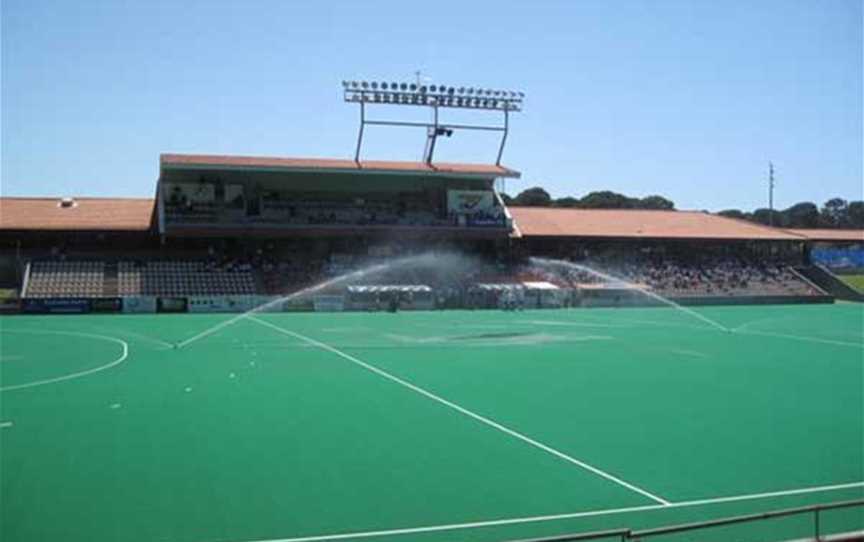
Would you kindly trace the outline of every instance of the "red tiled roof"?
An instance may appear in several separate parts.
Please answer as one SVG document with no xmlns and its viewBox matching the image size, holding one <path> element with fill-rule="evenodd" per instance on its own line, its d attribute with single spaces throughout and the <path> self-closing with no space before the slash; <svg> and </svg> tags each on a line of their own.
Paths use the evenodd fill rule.
<svg viewBox="0 0 864 542">
<path fill-rule="evenodd" d="M 853 241 L 864 242 L 864 229 L 786 229 L 792 233 L 801 236 L 813 241 Z"/>
<path fill-rule="evenodd" d="M 507 207 L 523 237 L 541 236 L 558 237 L 635 238 L 678 239 L 757 240 L 803 240 L 799 236 L 777 229 L 697 211 L 676 211 L 617 209 L 569 209 L 534 207 Z"/>
<path fill-rule="evenodd" d="M 339 172 L 381 172 L 394 173 L 398 172 L 434 175 L 460 175 L 486 177 L 519 177 L 521 173 L 505 167 L 492 164 L 439 163 L 385 161 L 365 161 L 357 162 L 346 159 L 253 157 L 241 156 L 199 155 L 179 154 L 161 154 L 160 159 L 161 168 L 179 168 L 202 167 L 296 170 L 325 170 Z"/>
<path fill-rule="evenodd" d="M 74 206 L 66 208 L 60 206 L 60 198 L 35 198 L 1 197 L 0 202 L 0 230 L 47 230 L 112 231 L 145 231 L 150 228 L 154 202 L 153 198 L 74 198 Z"/>
</svg>

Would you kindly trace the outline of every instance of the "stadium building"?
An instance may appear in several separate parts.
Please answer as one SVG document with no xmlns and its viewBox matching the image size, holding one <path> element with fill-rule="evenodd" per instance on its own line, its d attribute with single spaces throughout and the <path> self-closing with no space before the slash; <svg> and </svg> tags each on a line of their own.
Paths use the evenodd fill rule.
<svg viewBox="0 0 864 542">
<path fill-rule="evenodd" d="M 830 230 L 782 230 L 701 212 L 679 211 L 567 209 L 506 206 L 496 188 L 497 179 L 519 179 L 519 172 L 499 165 L 165 154 L 160 157 L 160 172 L 152 199 L 68 197 L 48 198 L 3 198 L 0 202 L 0 239 L 3 249 L 4 310 L 50 311 L 54 298 L 67 311 L 72 298 L 86 311 L 90 299 L 102 299 L 98 306 L 119 309 L 135 297 L 135 307 L 193 307 L 197 310 L 246 310 L 271 296 L 284 296 L 369 263 L 425 251 L 448 251 L 477 256 L 480 262 L 473 276 L 460 276 L 453 285 L 434 277 L 418 284 L 417 277 L 398 275 L 361 280 L 363 286 L 422 287 L 424 292 L 447 288 L 450 301 L 418 303 L 417 307 L 477 305 L 496 308 L 506 290 L 532 288 L 563 291 L 533 298 L 530 306 L 583 305 L 587 303 L 620 304 L 645 301 L 638 291 L 608 284 L 588 276 L 552 276 L 527 269 L 526 260 L 533 255 L 595 264 L 618 273 L 642 264 L 660 275 L 662 267 L 690 260 L 667 281 L 658 276 L 653 284 L 645 273 L 627 272 L 625 279 L 686 303 L 775 302 L 825 302 L 835 296 L 856 297 L 821 267 L 809 266 L 812 253 L 824 260 L 840 247 L 845 253 L 859 254 L 862 232 Z M 729 262 L 748 260 L 745 278 Z M 325 293 L 344 296 L 351 283 Z M 701 255 L 696 270 L 693 254 Z"/>
</svg>

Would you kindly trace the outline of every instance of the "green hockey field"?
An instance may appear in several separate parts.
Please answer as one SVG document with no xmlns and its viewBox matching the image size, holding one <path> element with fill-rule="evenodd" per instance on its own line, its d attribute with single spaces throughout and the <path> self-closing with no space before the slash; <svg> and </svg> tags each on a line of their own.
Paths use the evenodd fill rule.
<svg viewBox="0 0 864 542">
<path fill-rule="evenodd" d="M 672 308 L 370 313 L 268 313 L 239 318 L 226 314 L 14 316 L 0 318 L 0 536 L 4 542 L 45 540 L 139 542 L 214 542 L 368 540 L 400 542 L 499 541 L 619 528 L 638 529 L 864 497 L 864 305 L 718 307 L 696 309 L 719 327 Z M 783 540 L 812 536 L 812 516 L 792 517 L 664 537 L 658 540 Z M 823 532 L 864 530 L 864 507 L 824 512 Z"/>
</svg>

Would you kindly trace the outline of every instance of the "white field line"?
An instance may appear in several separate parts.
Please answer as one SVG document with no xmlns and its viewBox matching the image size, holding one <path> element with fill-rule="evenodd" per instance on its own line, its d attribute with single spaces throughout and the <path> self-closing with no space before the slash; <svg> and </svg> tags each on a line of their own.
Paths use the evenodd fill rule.
<svg viewBox="0 0 864 542">
<path fill-rule="evenodd" d="M 250 315 L 249 319 L 283 334 L 293 337 L 332 353 L 361 367 L 474 419 L 484 424 L 529 444 L 548 453 L 644 496 L 662 505 L 670 505 L 669 501 L 593 466 L 570 456 L 494 421 L 458 405 L 424 389 L 324 343 L 295 332 L 285 329 Z"/>
<path fill-rule="evenodd" d="M 4 428 L 11 427 L 13 426 L 13 422 L 11 421 L 7 421 L 3 422 L 0 422 L 0 428 Z"/>
<path fill-rule="evenodd" d="M 182 348 L 192 343 L 210 335 L 245 318 L 249 317 L 252 312 L 245 312 L 221 322 L 216 325 L 206 329 L 201 332 L 176 344 L 177 348 Z"/>
<path fill-rule="evenodd" d="M 103 340 L 120 344 L 122 348 L 122 353 L 118 358 L 107 364 L 87 370 L 69 374 L 58 377 L 21 384 L 0 387 L 0 392 L 33 387 L 53 383 L 69 380 L 100 372 L 111 368 L 124 362 L 128 356 L 128 344 L 123 340 L 107 336 L 94 334 L 62 331 L 30 330 L 4 330 L 4 332 L 23 333 L 64 335 L 86 337 Z"/>
<path fill-rule="evenodd" d="M 864 487 L 864 481 L 858 482 L 825 486 L 803 488 L 765 493 L 739 495 L 707 499 L 675 502 L 665 505 L 649 505 L 538 516 L 533 516 L 417 527 L 343 533 L 276 539 L 263 539 L 247 542 L 314 542 L 327 540 L 356 539 L 469 529 L 556 521 L 589 517 L 606 516 L 628 513 L 641 512 L 710 505 L 732 502 L 798 495 Z"/>
<path fill-rule="evenodd" d="M 864 342 L 857 343 L 812 337 L 781 333 L 739 329 L 732 332 L 738 334 L 756 335 L 788 339 L 815 343 L 828 344 L 860 348 L 864 348 Z"/>
<path fill-rule="evenodd" d="M 118 332 L 126 336 L 135 338 L 145 342 L 147 342 L 165 347 L 167 349 L 173 348 L 173 344 L 163 340 L 139 333 L 123 329 L 121 330 L 112 330 L 116 333 Z"/>
</svg>

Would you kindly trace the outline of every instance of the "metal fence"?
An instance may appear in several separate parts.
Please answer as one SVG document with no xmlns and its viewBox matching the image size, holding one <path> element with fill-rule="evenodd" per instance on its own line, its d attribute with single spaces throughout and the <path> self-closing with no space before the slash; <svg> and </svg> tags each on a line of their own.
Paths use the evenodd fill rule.
<svg viewBox="0 0 864 542">
<path fill-rule="evenodd" d="M 641 530 L 619 529 L 522 540 L 513 542 L 570 542 L 606 539 L 616 539 L 623 542 L 630 541 L 640 541 L 663 535 L 709 529 L 717 527 L 761 521 L 783 517 L 812 514 L 813 524 L 813 538 L 818 542 L 821 538 L 821 513 L 830 510 L 857 507 L 864 507 L 864 499 L 859 499 L 825 504 L 806 506 L 724 518 Z"/>
</svg>

